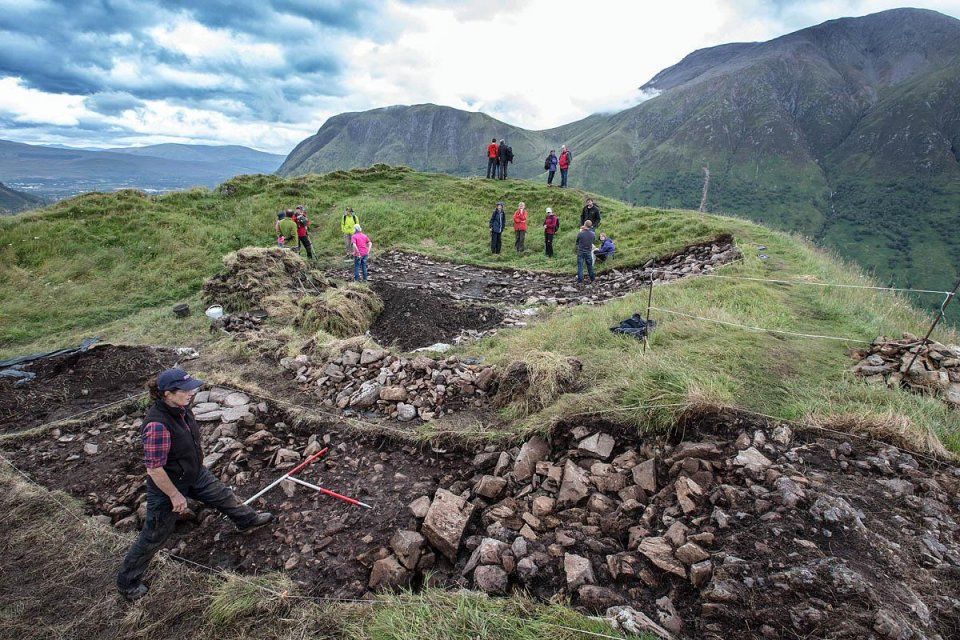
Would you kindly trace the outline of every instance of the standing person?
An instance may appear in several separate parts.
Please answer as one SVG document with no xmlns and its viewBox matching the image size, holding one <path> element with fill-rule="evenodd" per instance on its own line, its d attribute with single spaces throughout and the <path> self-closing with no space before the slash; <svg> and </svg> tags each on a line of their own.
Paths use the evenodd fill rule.
<svg viewBox="0 0 960 640">
<path fill-rule="evenodd" d="M 600 247 L 593 252 L 595 259 L 601 262 L 605 262 L 608 257 L 612 257 L 615 252 L 615 246 L 613 240 L 603 233 L 599 233 Z"/>
<path fill-rule="evenodd" d="M 304 205 L 298 205 L 295 211 L 295 215 L 294 220 L 297 226 L 297 232 L 299 245 L 305 248 L 308 258 L 312 260 L 314 257 L 312 250 L 312 244 L 309 238 L 309 231 L 310 221 L 306 215 Z"/>
<path fill-rule="evenodd" d="M 498 164 L 499 168 L 498 179 L 505 179 L 507 171 L 507 146 L 502 138 L 498 147 Z"/>
<path fill-rule="evenodd" d="M 528 214 L 525 208 L 525 203 L 519 202 L 518 209 L 513 216 L 515 236 L 515 250 L 519 253 L 524 253 L 524 245 Z"/>
<path fill-rule="evenodd" d="M 558 159 L 555 153 L 555 150 L 551 149 L 549 154 L 545 161 L 544 168 L 548 173 L 547 178 L 547 186 L 551 187 L 558 165 Z"/>
<path fill-rule="evenodd" d="M 285 219 L 286 215 L 285 211 L 279 211 L 276 218 L 275 223 L 275 233 L 277 246 L 282 248 L 284 245 L 284 237 L 282 233 L 280 228 L 281 222 Z"/>
<path fill-rule="evenodd" d="M 354 233 L 354 227 L 360 224 L 358 216 L 354 214 L 353 209 L 349 207 L 345 207 L 341 222 L 341 231 L 344 237 L 344 243 L 346 255 L 348 260 L 352 257 L 353 253 L 352 248 L 352 237 Z"/>
<path fill-rule="evenodd" d="M 560 155 L 557 163 L 561 173 L 561 182 L 560 187 L 564 189 L 567 185 L 568 170 L 572 160 L 572 155 L 565 145 L 562 145 Z"/>
<path fill-rule="evenodd" d="M 489 223 L 491 235 L 491 250 L 494 255 L 499 255 L 501 251 L 502 233 L 505 228 L 505 212 L 503 206 L 503 202 L 497 202 Z"/>
<path fill-rule="evenodd" d="M 288 209 L 284 214 L 283 219 L 279 221 L 278 226 L 281 235 L 278 241 L 279 245 L 295 251 L 299 249 L 297 242 L 298 237 L 297 230 L 297 226 L 294 220 L 294 212 Z"/>
<path fill-rule="evenodd" d="M 362 231 L 361 227 L 358 223 L 354 229 L 354 233 L 352 237 L 352 248 L 354 260 L 354 281 L 359 281 L 362 271 L 362 281 L 367 282 L 367 260 L 372 244 L 370 240 Z"/>
<path fill-rule="evenodd" d="M 487 178 L 497 178 L 498 168 L 498 147 L 496 138 L 493 138 L 491 142 L 487 147 L 488 166 L 487 167 Z"/>
<path fill-rule="evenodd" d="M 588 219 L 582 225 L 576 239 L 577 269 L 577 280 L 579 284 L 583 284 L 583 272 L 585 264 L 592 284 L 595 279 L 592 251 L 595 235 L 591 228 L 593 224 Z"/>
<path fill-rule="evenodd" d="M 582 226 L 586 220 L 590 220 L 592 223 L 592 227 L 595 232 L 598 230 L 601 220 L 601 215 L 599 207 L 594 202 L 591 198 L 586 198 L 585 205 L 582 210 L 580 221 Z"/>
<path fill-rule="evenodd" d="M 153 403 L 146 413 L 141 431 L 146 469 L 146 514 L 142 531 L 125 556 L 116 580 L 116 587 L 126 599 L 133 601 L 144 596 L 150 588 L 141 580 L 150 562 L 174 530 L 178 515 L 188 511 L 187 498 L 192 498 L 217 509 L 228 517 L 241 532 L 248 532 L 272 522 L 273 516 L 268 512 L 258 512 L 245 504 L 204 466 L 200 430 L 189 406 L 202 382 L 193 378 L 183 370 L 174 368 L 163 371 L 148 387 Z"/>
<path fill-rule="evenodd" d="M 552 208 L 548 207 L 547 206 L 544 225 L 545 253 L 547 257 L 553 257 L 553 244 L 554 236 L 558 231 L 560 223 L 559 218 L 553 213 Z"/>
</svg>

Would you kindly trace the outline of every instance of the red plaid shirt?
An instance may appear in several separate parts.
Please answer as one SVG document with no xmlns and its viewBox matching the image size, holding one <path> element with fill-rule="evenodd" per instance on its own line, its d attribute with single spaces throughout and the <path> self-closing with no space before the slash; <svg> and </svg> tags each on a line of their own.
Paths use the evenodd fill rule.
<svg viewBox="0 0 960 640">
<path fill-rule="evenodd" d="M 161 422 L 150 422 L 142 427 L 141 431 L 144 450 L 144 461 L 147 469 L 160 468 L 166 464 L 169 451 L 171 444 L 171 437 L 166 427 Z"/>
</svg>

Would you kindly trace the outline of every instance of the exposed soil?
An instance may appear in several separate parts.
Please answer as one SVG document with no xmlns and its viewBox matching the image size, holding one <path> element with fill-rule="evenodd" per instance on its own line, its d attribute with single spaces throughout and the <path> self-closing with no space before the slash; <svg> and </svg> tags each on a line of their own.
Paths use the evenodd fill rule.
<svg viewBox="0 0 960 640">
<path fill-rule="evenodd" d="M 370 333 L 381 345 L 398 347 L 402 350 L 407 351 L 441 342 L 450 343 L 464 330 L 482 331 L 498 326 L 503 319 L 503 313 L 492 307 L 458 301 L 448 295 L 416 289 L 403 288 L 387 282 L 374 282 L 373 287 L 383 300 L 384 308 L 370 328 Z"/>
<path fill-rule="evenodd" d="M 495 269 L 446 262 L 400 251 L 393 251 L 371 257 L 369 270 L 371 283 L 388 282 L 407 289 L 416 289 L 447 294 L 454 298 L 508 304 L 551 304 L 566 305 L 599 303 L 643 289 L 651 279 L 657 284 L 713 271 L 717 267 L 738 259 L 741 255 L 730 236 L 721 236 L 712 241 L 691 245 L 680 251 L 651 260 L 639 267 L 612 268 L 599 274 L 596 283 L 587 289 L 578 287 L 573 273 L 566 275 L 508 269 Z M 339 278 L 353 277 L 345 270 L 336 270 L 329 275 Z"/>
<path fill-rule="evenodd" d="M 429 570 L 434 584 L 451 588 L 469 586 L 499 594 L 520 587 L 545 600 L 567 597 L 581 610 L 601 613 L 613 606 L 628 606 L 680 638 L 953 638 L 960 630 L 960 470 L 953 465 L 930 464 L 894 447 L 868 441 L 807 435 L 728 416 L 698 419 L 670 441 L 640 439 L 634 430 L 600 421 L 558 426 L 542 454 L 530 458 L 530 448 L 434 451 L 371 435 L 362 437 L 328 425 L 295 425 L 278 420 L 275 408 L 249 403 L 250 413 L 233 423 L 203 422 L 208 465 L 243 496 L 250 495 L 299 459 L 329 442 L 330 453 L 301 477 L 374 505 L 369 512 L 295 486 L 288 496 L 280 487 L 263 500 L 280 518 L 276 525 L 247 536 L 237 535 L 227 521 L 202 507 L 183 523 L 169 544 L 188 559 L 247 573 L 284 569 L 311 594 L 346 597 L 365 596 L 373 579 L 381 588 L 403 584 L 420 585 Z M 3 452 L 46 485 L 67 490 L 120 529 L 136 529 L 143 490 L 137 422 L 127 417 L 69 434 L 52 434 Z M 472 511 L 464 531 L 454 534 L 452 561 L 426 529 L 443 489 Z M 427 519 L 410 503 L 430 503 Z M 522 458 L 532 465 L 528 478 L 520 470 Z M 84 454 L 84 445 L 96 442 L 97 454 Z M 570 567 L 580 558 L 582 574 Z"/>
<path fill-rule="evenodd" d="M 48 422 L 62 419 L 116 401 L 143 390 L 146 381 L 163 369 L 173 365 L 177 359 L 176 350 L 136 346 L 121 346 L 105 344 L 92 347 L 88 350 L 39 360 L 23 365 L 22 370 L 36 374 L 35 378 L 17 385 L 13 379 L 0 377 L 0 433 L 20 431 Z"/>
<path fill-rule="evenodd" d="M 356 597 L 365 594 L 371 566 L 397 530 L 416 525 L 406 506 L 420 495 L 432 494 L 438 486 L 448 486 L 471 475 L 470 453 L 439 453 L 373 436 L 360 438 L 329 425 L 297 425 L 277 419 L 271 409 L 251 405 L 250 417 L 225 428 L 219 421 L 201 423 L 208 466 L 243 497 L 250 496 L 294 464 L 280 462 L 287 450 L 307 454 L 329 445 L 330 451 L 298 477 L 373 505 L 371 510 L 349 505 L 300 486 L 277 487 L 258 502 L 260 508 L 269 509 L 279 517 L 276 524 L 248 535 L 239 534 L 225 518 L 198 503 L 189 503 L 196 510 L 181 520 L 167 547 L 186 558 L 214 567 L 250 573 L 282 569 L 304 586 L 305 592 L 334 597 Z M 145 492 L 138 419 L 127 415 L 108 424 L 89 425 L 84 430 L 51 434 L 2 452 L 45 486 L 66 491 L 86 502 L 88 512 L 113 522 L 119 530 L 134 530 L 142 526 Z M 97 454 L 85 454 L 84 445 L 97 444 Z M 234 441 L 240 448 L 229 449 Z"/>
</svg>

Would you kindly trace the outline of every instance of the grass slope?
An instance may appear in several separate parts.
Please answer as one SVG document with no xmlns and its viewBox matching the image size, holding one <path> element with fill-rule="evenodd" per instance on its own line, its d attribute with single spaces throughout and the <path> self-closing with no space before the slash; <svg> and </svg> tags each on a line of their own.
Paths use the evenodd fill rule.
<svg viewBox="0 0 960 640">
<path fill-rule="evenodd" d="M 195 342 L 203 326 L 202 316 L 182 323 L 171 319 L 165 305 L 195 296 L 204 278 L 218 269 L 222 255 L 243 246 L 271 243 L 274 211 L 298 202 L 306 203 L 314 219 L 313 244 L 329 259 L 336 260 L 341 249 L 338 221 L 343 205 L 354 207 L 379 251 L 399 247 L 454 261 L 574 273 L 573 238 L 583 194 L 521 181 L 500 182 L 425 174 L 380 166 L 374 169 L 289 179 L 266 176 L 238 177 L 216 192 L 197 190 L 148 199 L 129 193 L 83 196 L 0 225 L 0 343 L 7 354 L 75 341 L 81 332 L 97 332 L 116 339 Z M 896 295 L 865 291 L 699 277 L 655 289 L 654 306 L 724 322 L 852 339 L 849 343 L 756 332 L 656 311 L 659 326 L 645 355 L 637 342 L 611 335 L 606 328 L 645 306 L 645 296 L 638 293 L 601 307 L 554 311 L 546 321 L 523 331 L 508 331 L 466 349 L 500 362 L 521 358 L 550 363 L 565 355 L 581 357 L 592 384 L 589 391 L 568 397 L 516 427 L 523 431 L 572 414 L 601 410 L 643 428 L 665 428 L 694 406 L 733 406 L 774 416 L 830 426 L 853 426 L 896 436 L 922 450 L 960 450 L 960 420 L 938 400 L 864 385 L 850 376 L 846 349 L 881 334 L 920 333 L 929 319 Z M 617 239 L 623 267 L 723 233 L 731 233 L 745 253 L 745 262 L 724 268 L 727 275 L 842 283 L 873 283 L 856 270 L 797 239 L 743 220 L 630 206 L 601 197 L 606 229 Z M 523 199 L 534 216 L 527 254 L 489 255 L 487 225 L 491 205 L 501 198 L 512 208 Z M 549 262 L 538 250 L 537 219 L 548 204 L 561 215 L 558 257 Z M 957 341 L 950 331 L 938 336 L 944 341 Z M 757 259 L 760 244 L 771 259 Z"/>
</svg>

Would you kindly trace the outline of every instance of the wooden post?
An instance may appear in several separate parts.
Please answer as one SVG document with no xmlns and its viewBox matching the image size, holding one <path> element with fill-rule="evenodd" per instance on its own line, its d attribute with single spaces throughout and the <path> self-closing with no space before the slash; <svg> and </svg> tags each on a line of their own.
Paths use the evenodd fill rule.
<svg viewBox="0 0 960 640">
<path fill-rule="evenodd" d="M 926 344 L 931 334 L 934 329 L 944 317 L 944 312 L 946 308 L 954 298 L 957 291 L 960 286 L 960 280 L 958 280 L 953 289 L 948 293 L 940 307 L 939 312 L 926 333 L 919 346 L 917 351 L 914 355 L 904 373 L 908 376 L 920 352 L 920 348 Z"/>
</svg>

